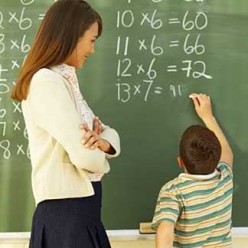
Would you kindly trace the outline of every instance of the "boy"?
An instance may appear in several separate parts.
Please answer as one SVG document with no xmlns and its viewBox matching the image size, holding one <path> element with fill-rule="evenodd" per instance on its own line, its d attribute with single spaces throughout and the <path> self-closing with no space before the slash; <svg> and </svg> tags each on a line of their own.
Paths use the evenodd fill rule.
<svg viewBox="0 0 248 248">
<path fill-rule="evenodd" d="M 183 134 L 180 144 L 180 155 L 178 158 L 178 164 L 184 171 L 178 177 L 164 185 L 159 194 L 155 212 L 153 219 L 152 228 L 157 229 L 156 242 L 156 248 L 163 248 L 184 247 L 192 248 L 209 247 L 215 248 L 220 247 L 231 247 L 231 218 L 232 204 L 233 182 L 232 168 L 233 156 L 232 150 L 222 131 L 212 113 L 210 97 L 204 94 L 191 94 L 190 97 L 193 101 L 197 113 L 207 127 L 197 125 L 189 127 Z"/>
</svg>

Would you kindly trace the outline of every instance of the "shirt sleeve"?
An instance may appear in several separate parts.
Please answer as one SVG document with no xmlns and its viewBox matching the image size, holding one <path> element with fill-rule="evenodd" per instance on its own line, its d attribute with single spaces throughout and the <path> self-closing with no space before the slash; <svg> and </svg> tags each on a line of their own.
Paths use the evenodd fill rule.
<svg viewBox="0 0 248 248">
<path fill-rule="evenodd" d="M 175 224 L 176 223 L 180 213 L 180 207 L 179 202 L 174 192 L 168 191 L 166 189 L 162 188 L 159 194 L 154 215 L 152 222 L 152 227 L 153 229 L 157 229 L 160 223 L 164 221 L 168 221 L 173 223 Z"/>
<path fill-rule="evenodd" d="M 81 142 L 83 131 L 79 129 L 80 120 L 73 102 L 62 78 L 49 70 L 44 72 L 39 74 L 39 72 L 33 77 L 28 98 L 31 113 L 37 126 L 43 129 L 58 142 L 62 145 L 68 154 L 71 161 L 75 166 L 92 172 L 101 173 L 106 173 L 110 169 L 104 153 L 98 149 L 91 150 L 84 147 Z"/>
<path fill-rule="evenodd" d="M 229 177 L 232 179 L 233 179 L 233 172 L 231 166 L 224 162 L 220 162 L 217 167 L 217 168 L 224 177 L 228 176 Z"/>
</svg>

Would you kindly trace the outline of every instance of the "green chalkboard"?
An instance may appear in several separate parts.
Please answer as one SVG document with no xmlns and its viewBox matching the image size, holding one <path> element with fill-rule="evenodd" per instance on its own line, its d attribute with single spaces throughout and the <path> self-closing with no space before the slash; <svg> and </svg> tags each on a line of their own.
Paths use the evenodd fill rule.
<svg viewBox="0 0 248 248">
<path fill-rule="evenodd" d="M 238 227 L 248 226 L 246 208 L 248 204 L 247 189 L 248 141 L 247 137 L 248 117 L 248 82 L 248 41 L 248 4 L 247 0 L 112 0 L 90 0 L 91 5 L 102 14 L 104 25 L 103 35 L 97 42 L 95 55 L 89 59 L 84 68 L 78 74 L 82 92 L 95 113 L 101 117 L 102 121 L 117 129 L 121 137 L 122 152 L 120 157 L 111 161 L 111 172 L 104 177 L 103 219 L 107 229 L 137 229 L 140 222 L 151 221 L 158 192 L 161 186 L 180 172 L 176 164 L 180 136 L 185 128 L 191 124 L 199 123 L 188 95 L 192 92 L 204 92 L 212 96 L 214 112 L 229 139 L 235 155 L 234 172 L 235 177 L 234 190 L 233 226 Z M 46 10 L 55 1 L 49 0 L 2 0 L 0 6 L 0 231 L 29 231 L 34 207 L 30 178 L 31 168 L 29 157 L 27 136 L 19 103 L 10 100 L 9 93 L 24 58 L 29 49 L 38 26 Z"/>
</svg>

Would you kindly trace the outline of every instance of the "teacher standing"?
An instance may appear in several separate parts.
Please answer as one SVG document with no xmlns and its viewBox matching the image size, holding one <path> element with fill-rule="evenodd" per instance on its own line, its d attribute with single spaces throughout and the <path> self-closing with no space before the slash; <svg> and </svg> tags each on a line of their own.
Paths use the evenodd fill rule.
<svg viewBox="0 0 248 248">
<path fill-rule="evenodd" d="M 25 61 L 12 93 L 12 98 L 21 102 L 23 113 L 28 134 L 32 168 L 32 185 L 34 197 L 37 205 L 33 218 L 30 248 L 109 248 L 110 244 L 105 230 L 101 220 L 101 202 L 102 196 L 101 179 L 110 169 L 108 159 L 118 156 L 120 152 L 120 145 L 118 133 L 113 129 L 103 124 L 100 120 L 92 111 L 81 94 L 77 77 L 75 71 L 83 66 L 88 57 L 94 53 L 94 45 L 97 38 L 102 34 L 102 21 L 100 15 L 84 0 L 59 0 L 51 6 L 42 22 L 30 51 Z"/>
</svg>

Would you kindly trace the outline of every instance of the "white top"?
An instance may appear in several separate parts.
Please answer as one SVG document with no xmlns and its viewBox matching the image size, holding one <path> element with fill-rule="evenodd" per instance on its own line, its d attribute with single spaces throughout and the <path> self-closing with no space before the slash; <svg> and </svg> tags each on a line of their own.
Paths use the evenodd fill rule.
<svg viewBox="0 0 248 248">
<path fill-rule="evenodd" d="M 79 106 L 79 114 L 81 122 L 81 124 L 87 124 L 87 125 L 91 131 L 93 128 L 93 119 L 95 116 L 93 112 L 89 107 L 87 103 L 84 99 L 80 90 L 80 89 L 75 69 L 75 67 L 70 66 L 66 64 L 62 64 L 52 68 L 53 70 L 57 70 L 63 77 L 69 81 L 72 88 L 72 91 L 77 102 Z M 91 182 L 92 181 L 99 181 L 103 178 L 103 174 L 99 173 L 92 173 L 88 172 L 88 176 Z"/>
<path fill-rule="evenodd" d="M 67 80 L 54 70 L 44 68 L 35 73 L 31 81 L 29 92 L 27 99 L 22 101 L 22 109 L 28 134 L 32 168 L 32 186 L 36 204 L 44 200 L 51 199 L 57 199 L 81 197 L 89 196 L 94 194 L 93 188 L 88 176 L 88 172 L 104 174 L 109 172 L 110 168 L 107 158 L 117 157 L 120 152 L 120 143 L 118 133 L 113 129 L 107 126 L 103 126 L 103 131 L 100 135 L 103 139 L 107 140 L 116 151 L 114 155 L 106 154 L 98 148 L 93 150 L 85 148 L 81 142 L 83 131 L 79 128 L 81 120 L 80 119 L 78 102 L 76 100 L 70 84 Z"/>
</svg>

